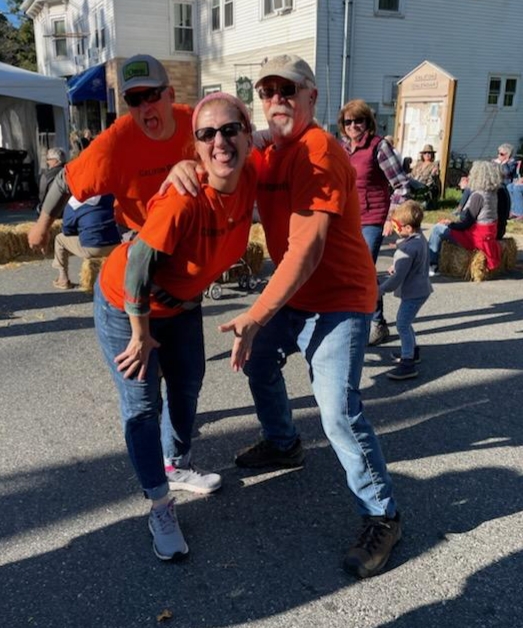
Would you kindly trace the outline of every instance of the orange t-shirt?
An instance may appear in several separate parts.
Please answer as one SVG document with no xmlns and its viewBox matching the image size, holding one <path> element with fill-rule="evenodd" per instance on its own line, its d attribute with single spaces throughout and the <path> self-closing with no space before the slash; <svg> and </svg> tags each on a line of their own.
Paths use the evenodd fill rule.
<svg viewBox="0 0 523 628">
<path fill-rule="evenodd" d="M 244 168 L 235 192 L 231 194 L 221 194 L 204 183 L 197 197 L 179 195 L 172 186 L 165 195 L 156 195 L 149 204 L 147 220 L 137 237 L 156 250 L 168 255 L 158 266 L 151 281 L 181 301 L 193 299 L 242 257 L 247 246 L 256 189 L 256 171 L 250 159 Z M 106 299 L 114 306 L 123 310 L 125 301 L 124 284 L 125 271 L 130 243 L 125 243 L 115 248 L 101 269 L 100 285 Z M 180 312 L 180 308 L 170 308 L 160 303 L 151 294 L 150 303 L 152 317 L 170 316 Z"/>
<path fill-rule="evenodd" d="M 263 150 L 258 167 L 258 182 L 257 203 L 267 242 L 268 249 L 274 262 L 279 265 L 287 249 L 291 213 L 304 210 L 323 211 L 330 213 L 332 217 L 321 262 L 308 280 L 289 301 L 288 305 L 301 310 L 316 312 L 347 311 L 370 313 L 375 310 L 377 298 L 376 271 L 367 245 L 362 235 L 358 197 L 355 182 L 355 173 L 343 149 L 333 136 L 318 127 L 314 126 L 306 131 L 297 141 L 276 150 L 273 145 Z M 258 299 L 263 301 L 263 292 Z"/>
<path fill-rule="evenodd" d="M 115 218 L 117 223 L 139 231 L 145 221 L 147 203 L 157 191 L 173 165 L 183 159 L 194 159 L 194 145 L 191 120 L 192 109 L 185 105 L 173 104 L 173 113 L 176 123 L 176 130 L 172 137 L 165 141 L 152 140 L 145 135 L 133 120 L 130 113 L 118 118 L 112 126 L 101 134 L 75 159 L 66 165 L 66 179 L 71 192 L 78 200 L 83 201 L 92 196 L 112 193 L 115 197 Z"/>
</svg>

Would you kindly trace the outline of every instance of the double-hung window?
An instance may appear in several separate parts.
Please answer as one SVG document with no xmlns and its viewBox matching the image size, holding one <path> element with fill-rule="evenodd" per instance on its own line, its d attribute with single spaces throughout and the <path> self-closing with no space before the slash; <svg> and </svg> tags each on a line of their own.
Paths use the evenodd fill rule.
<svg viewBox="0 0 523 628">
<path fill-rule="evenodd" d="M 488 106 L 492 106 L 505 109 L 513 109 L 516 105 L 516 98 L 518 87 L 518 78 L 514 76 L 509 76 L 500 75 L 496 76 L 490 76 L 489 81 L 487 101 Z"/>
<path fill-rule="evenodd" d="M 53 20 L 52 24 L 53 38 L 54 56 L 58 58 L 61 57 L 67 57 L 67 42 L 66 35 L 65 18 Z"/>
<path fill-rule="evenodd" d="M 234 26 L 234 0 L 211 0 L 211 25 L 212 31 L 216 31 Z"/>
<path fill-rule="evenodd" d="M 172 2 L 171 6 L 172 42 L 172 47 L 174 52 L 194 52 L 194 33 L 195 7 L 193 2 Z"/>
<path fill-rule="evenodd" d="M 293 0 L 263 0 L 263 15 L 267 16 L 279 13 L 290 11 L 293 9 Z"/>
</svg>

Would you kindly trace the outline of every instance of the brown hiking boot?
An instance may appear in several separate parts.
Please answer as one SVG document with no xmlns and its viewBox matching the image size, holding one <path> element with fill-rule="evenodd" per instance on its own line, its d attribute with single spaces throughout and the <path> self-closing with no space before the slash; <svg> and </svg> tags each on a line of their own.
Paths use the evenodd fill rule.
<svg viewBox="0 0 523 628">
<path fill-rule="evenodd" d="M 401 527 L 399 513 L 397 513 L 394 519 L 378 516 L 367 516 L 363 518 L 364 524 L 358 539 L 354 545 L 350 547 L 344 559 L 343 568 L 350 574 L 360 578 L 366 578 L 374 576 L 384 568 L 394 547 L 401 537 Z"/>
</svg>

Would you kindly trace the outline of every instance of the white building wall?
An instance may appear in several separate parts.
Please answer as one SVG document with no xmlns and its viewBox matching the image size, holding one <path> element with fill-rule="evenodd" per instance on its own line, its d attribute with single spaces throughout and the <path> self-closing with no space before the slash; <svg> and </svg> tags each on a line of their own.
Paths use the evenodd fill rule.
<svg viewBox="0 0 523 628">
<path fill-rule="evenodd" d="M 241 77 L 248 77 L 255 83 L 263 60 L 282 53 L 298 54 L 307 60 L 314 70 L 316 61 L 316 2 L 312 0 L 295 0 L 293 10 L 288 13 L 263 17 L 262 0 L 236 0 L 235 5 L 234 27 L 213 32 L 211 30 L 210 2 L 201 2 L 200 55 L 201 81 L 202 90 L 218 85 L 222 91 L 236 93 L 235 80 Z M 252 109 L 253 120 L 258 128 L 264 128 L 266 124 L 258 97 L 254 94 Z"/>
<path fill-rule="evenodd" d="M 383 77 L 389 75 L 403 76 L 425 60 L 435 63 L 458 79 L 451 149 L 460 153 L 466 153 L 470 159 L 494 157 L 499 144 L 505 140 L 516 145 L 523 131 L 522 96 L 522 73 L 523 43 L 520 20 L 513 18 L 520 13 L 521 0 L 497 0 L 493 2 L 438 0 L 428 3 L 422 1 L 403 0 L 404 18 L 381 17 L 374 15 L 374 0 L 354 0 L 355 15 L 354 34 L 354 61 L 351 66 L 350 97 L 359 97 L 378 105 L 379 114 L 393 114 L 393 107 L 383 104 Z M 487 106 L 488 81 L 490 73 L 515 74 L 519 83 L 518 106 L 511 111 L 496 110 Z"/>
</svg>

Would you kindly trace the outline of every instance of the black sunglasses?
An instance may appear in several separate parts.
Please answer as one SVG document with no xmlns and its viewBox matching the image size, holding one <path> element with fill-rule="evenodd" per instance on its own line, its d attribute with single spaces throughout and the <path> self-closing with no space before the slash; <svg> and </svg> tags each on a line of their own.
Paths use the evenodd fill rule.
<svg viewBox="0 0 523 628">
<path fill-rule="evenodd" d="M 142 91 L 126 93 L 123 97 L 127 105 L 134 108 L 139 107 L 142 102 L 145 102 L 151 104 L 159 101 L 163 92 L 167 89 L 166 85 L 163 86 L 150 88 Z"/>
<path fill-rule="evenodd" d="M 261 100 L 269 100 L 273 98 L 276 93 L 282 98 L 287 99 L 292 98 L 296 96 L 299 90 L 303 88 L 303 86 L 293 83 L 285 83 L 279 86 L 263 86 L 258 89 L 258 94 Z"/>
<path fill-rule="evenodd" d="M 363 124 L 365 122 L 365 118 L 361 117 L 357 117 L 359 118 L 349 119 L 344 119 L 343 124 L 344 122 L 344 126 L 351 126 L 352 124 L 359 125 Z"/>
<path fill-rule="evenodd" d="M 223 138 L 229 139 L 237 136 L 240 132 L 244 130 L 244 125 L 240 122 L 237 121 L 233 122 L 227 123 L 218 128 L 206 127 L 196 130 L 194 134 L 197 140 L 210 144 L 214 141 L 217 133 L 220 132 Z"/>
</svg>

